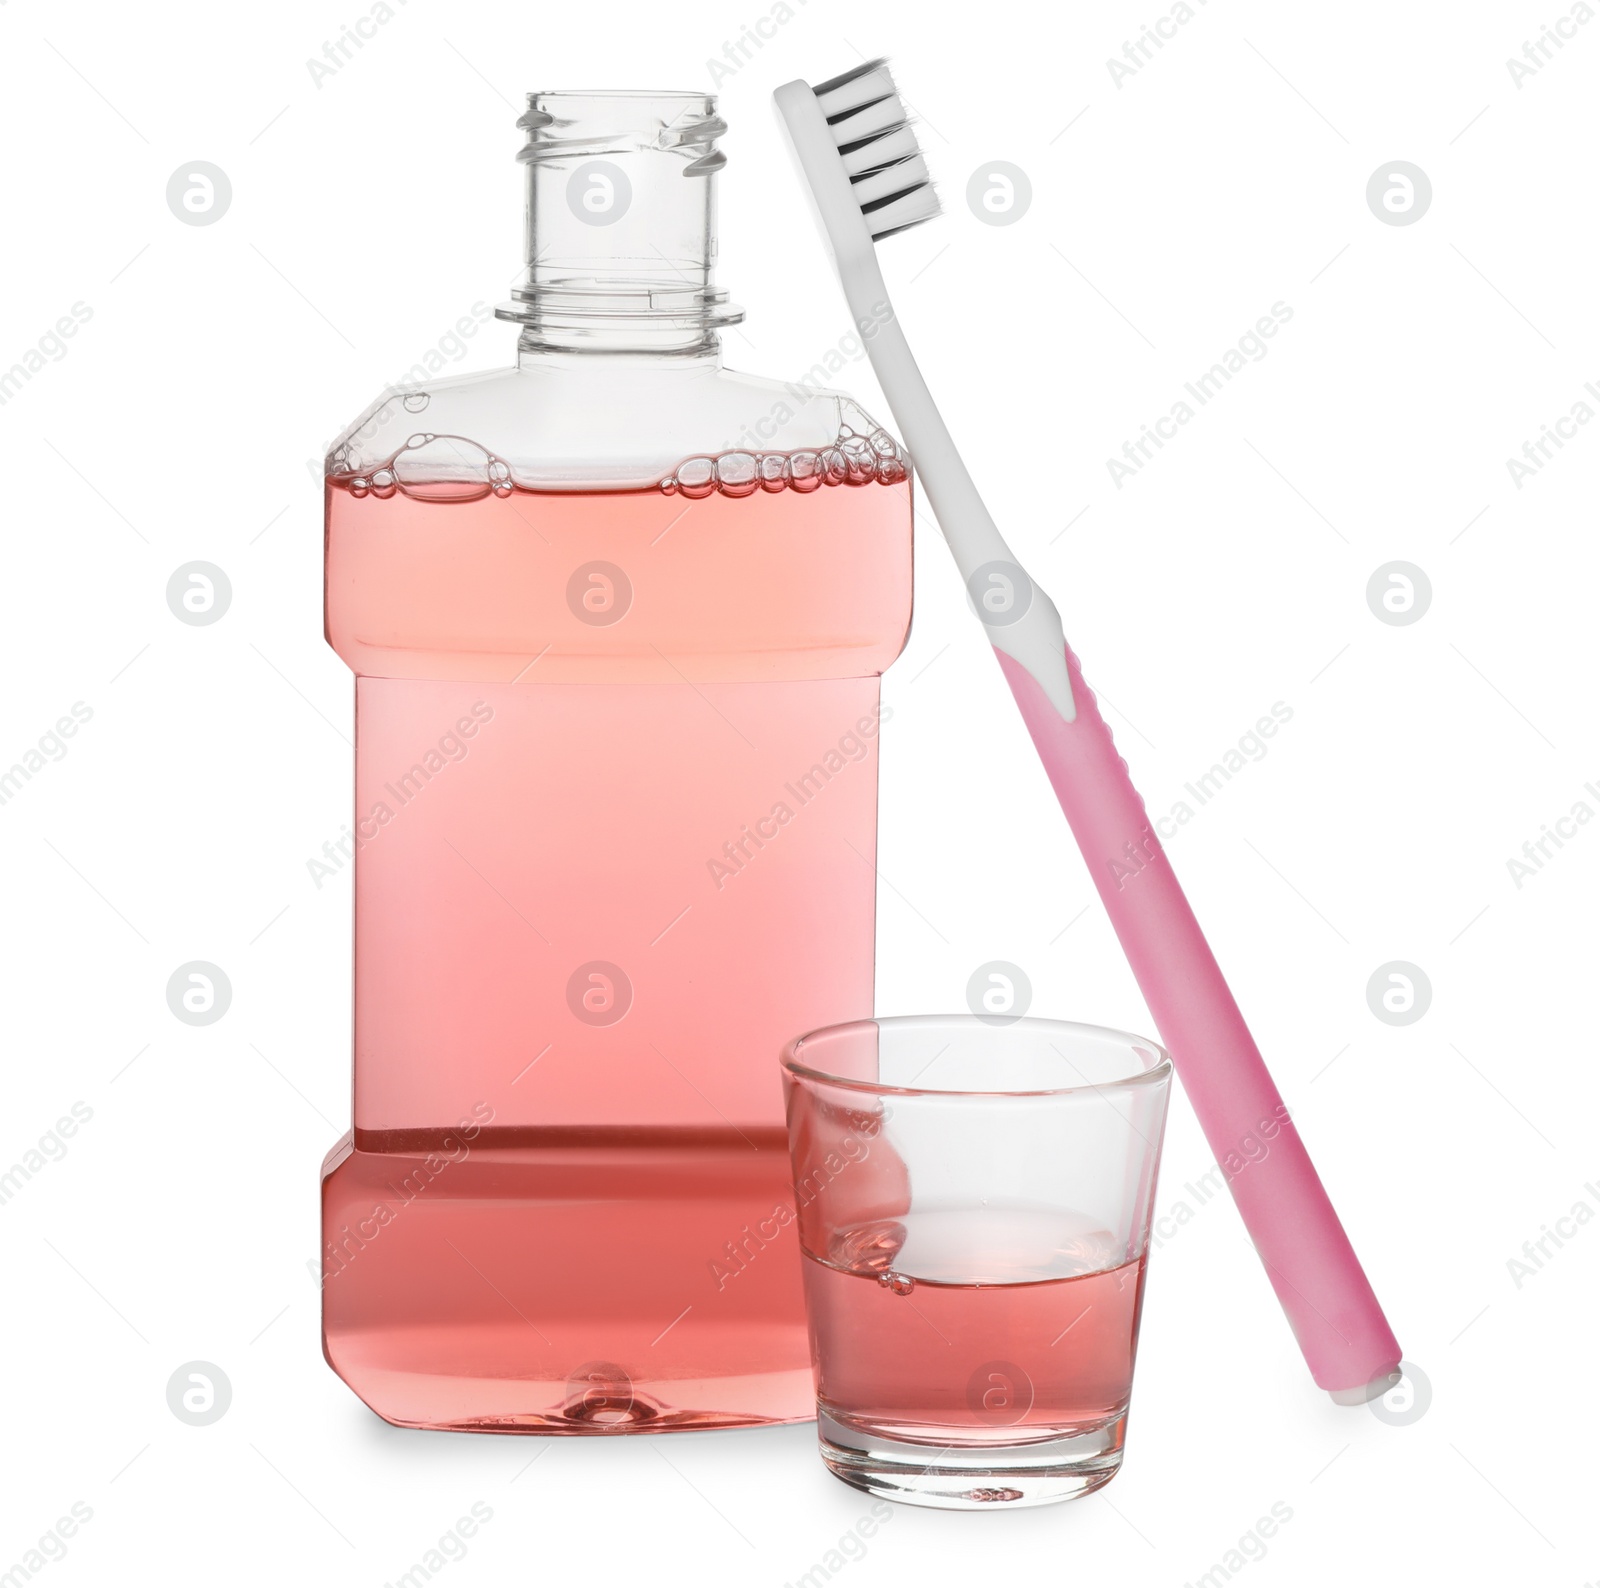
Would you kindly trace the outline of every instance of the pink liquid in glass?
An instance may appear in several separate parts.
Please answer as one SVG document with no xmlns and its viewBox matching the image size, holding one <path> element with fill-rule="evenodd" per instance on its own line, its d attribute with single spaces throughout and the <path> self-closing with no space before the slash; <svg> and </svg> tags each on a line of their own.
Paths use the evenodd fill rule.
<svg viewBox="0 0 1600 1588">
<path fill-rule="evenodd" d="M 826 1260 L 807 1252 L 804 1273 L 821 1409 L 860 1435 L 942 1447 L 1006 1446 L 1099 1430 L 1125 1412 L 1130 1394 L 1144 1283 L 1145 1257 L 1104 1268 L 1105 1248 L 1053 1211 L 979 1209 L 909 1214 L 836 1232 Z M 981 1262 L 982 1281 L 962 1278 L 974 1258 Z"/>
<path fill-rule="evenodd" d="M 384 1418 L 405 1425 L 532 1432 L 713 1426 L 804 1419 L 814 1412 L 776 1055 L 794 1033 L 872 1011 L 879 674 L 902 646 L 910 611 L 910 486 L 904 481 L 749 494 L 537 493 L 412 482 L 386 496 L 329 485 L 328 638 L 357 674 L 356 818 L 346 841 L 355 863 L 354 1126 L 324 1168 L 323 1331 L 328 1362 Z"/>
</svg>

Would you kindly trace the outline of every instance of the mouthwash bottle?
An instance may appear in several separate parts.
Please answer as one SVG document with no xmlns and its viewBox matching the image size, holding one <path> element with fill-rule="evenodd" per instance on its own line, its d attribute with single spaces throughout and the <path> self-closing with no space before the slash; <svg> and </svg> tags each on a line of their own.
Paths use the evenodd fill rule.
<svg viewBox="0 0 1600 1588">
<path fill-rule="evenodd" d="M 726 370 L 717 331 L 742 317 L 712 281 L 720 122 L 710 95 L 538 93 L 520 122 L 527 182 L 526 272 L 500 317 L 520 325 L 516 367 L 387 393 L 334 444 L 326 476 L 326 636 L 355 674 L 353 1125 L 323 1165 L 323 1312 L 326 1359 L 365 1402 L 393 1424 L 439 1428 L 558 1433 L 705 1428 L 810 1418 L 813 1406 L 777 1055 L 798 1032 L 872 1014 L 879 676 L 904 645 L 911 609 L 911 486 L 900 448 L 844 396 Z"/>
</svg>

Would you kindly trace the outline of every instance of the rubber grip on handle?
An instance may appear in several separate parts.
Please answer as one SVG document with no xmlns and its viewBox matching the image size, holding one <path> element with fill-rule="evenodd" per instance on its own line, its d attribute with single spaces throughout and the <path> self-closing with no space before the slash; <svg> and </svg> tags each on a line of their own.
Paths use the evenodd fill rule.
<svg viewBox="0 0 1600 1588">
<path fill-rule="evenodd" d="M 1401 1350 L 1174 873 L 1070 647 L 1065 657 L 1077 708 L 1076 721 L 1065 722 L 1028 671 L 998 649 L 997 657 L 1180 1079 L 1317 1384 L 1327 1391 L 1354 1391 L 1379 1380 L 1398 1366 Z"/>
</svg>

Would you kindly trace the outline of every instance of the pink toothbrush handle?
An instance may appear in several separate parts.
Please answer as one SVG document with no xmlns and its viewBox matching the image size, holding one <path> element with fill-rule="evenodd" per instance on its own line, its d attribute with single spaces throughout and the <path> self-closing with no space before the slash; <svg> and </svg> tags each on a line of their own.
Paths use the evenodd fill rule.
<svg viewBox="0 0 1600 1588">
<path fill-rule="evenodd" d="M 1356 1392 L 1384 1379 L 1400 1362 L 1400 1348 L 1174 874 L 1070 647 L 1065 657 L 1078 714 L 1066 722 L 1030 673 L 1005 653 L 995 652 L 1151 1012 L 1317 1384 L 1330 1392 Z"/>
</svg>

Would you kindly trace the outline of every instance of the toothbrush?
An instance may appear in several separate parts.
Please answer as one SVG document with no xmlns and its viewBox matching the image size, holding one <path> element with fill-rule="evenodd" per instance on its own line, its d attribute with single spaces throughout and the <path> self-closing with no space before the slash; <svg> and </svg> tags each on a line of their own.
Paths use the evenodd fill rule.
<svg viewBox="0 0 1600 1588">
<path fill-rule="evenodd" d="M 874 248 L 879 240 L 937 216 L 939 205 L 906 111 L 883 60 L 876 60 L 813 87 L 796 79 L 773 96 L 815 204 L 848 303 L 923 486 L 1126 955 L 1316 1383 L 1341 1404 L 1361 1404 L 1398 1383 L 1401 1350 L 1174 874 L 1066 639 L 1056 606 L 1019 564 L 989 515 L 929 393 L 891 304 Z"/>
</svg>

